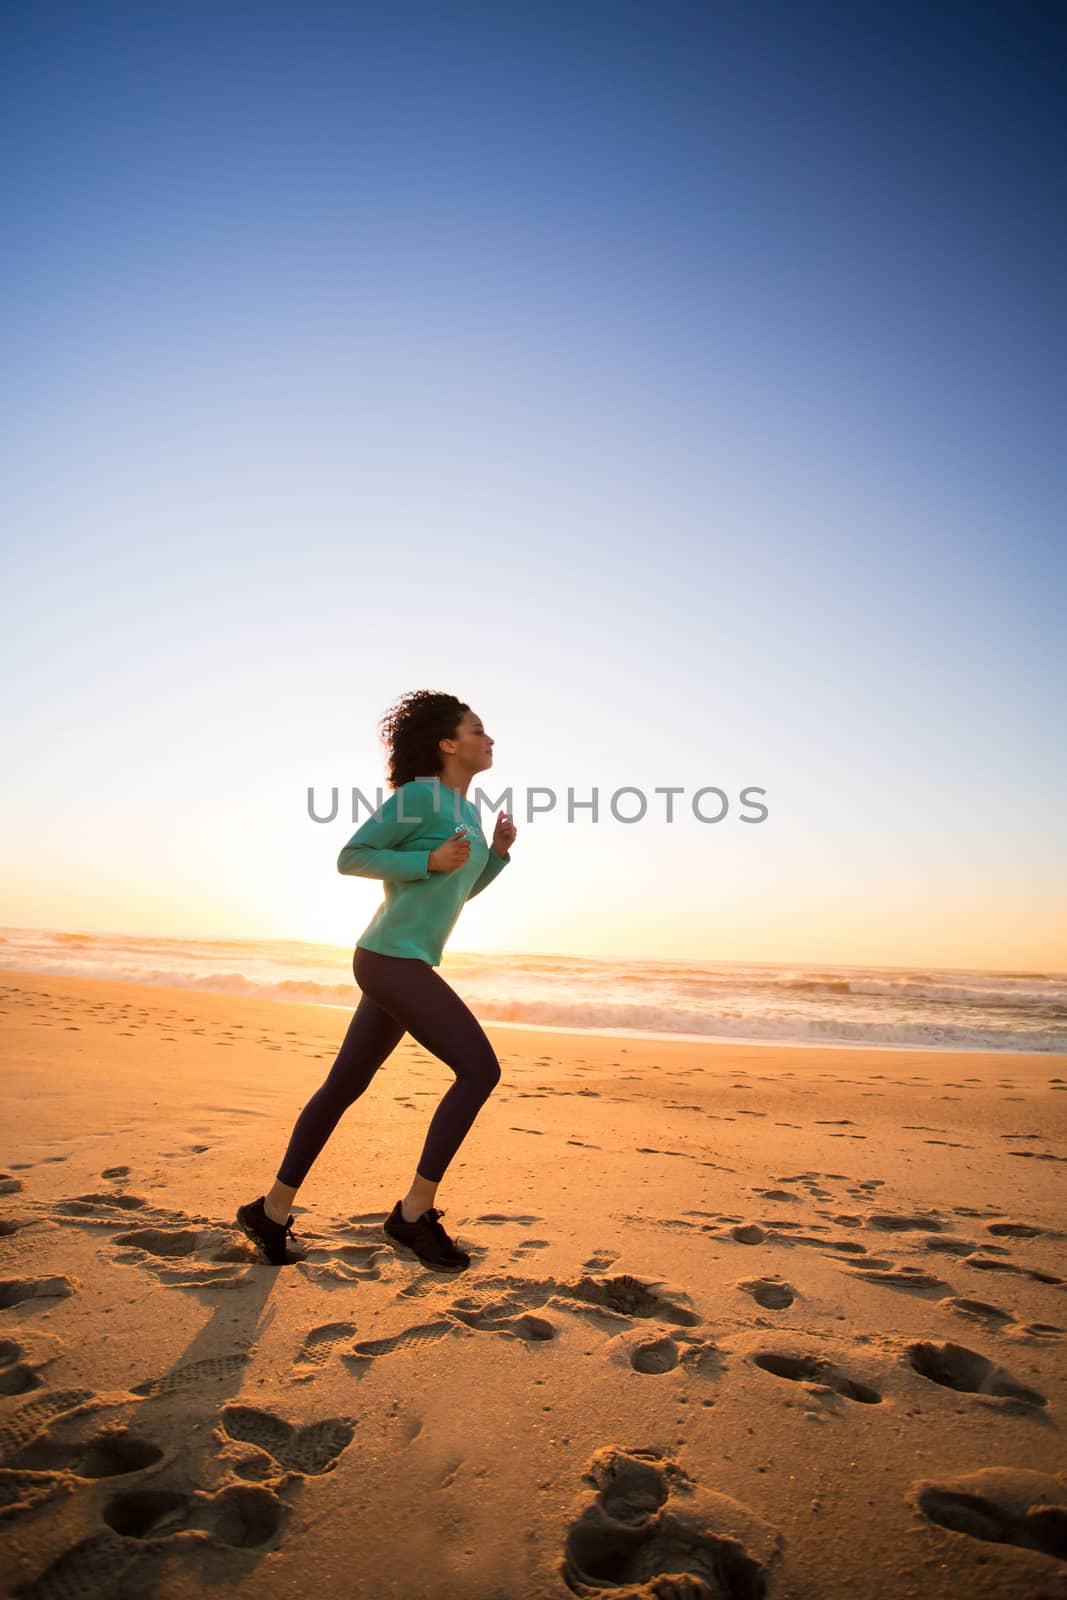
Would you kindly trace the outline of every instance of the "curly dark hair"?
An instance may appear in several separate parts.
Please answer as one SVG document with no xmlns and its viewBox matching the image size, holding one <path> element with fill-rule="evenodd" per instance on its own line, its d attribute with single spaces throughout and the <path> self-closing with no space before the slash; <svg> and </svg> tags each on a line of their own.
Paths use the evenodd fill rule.
<svg viewBox="0 0 1067 1600">
<path fill-rule="evenodd" d="M 455 737 L 460 719 L 471 707 L 450 693 L 427 690 L 417 690 L 405 694 L 386 711 L 380 722 L 380 737 L 389 749 L 387 779 L 394 791 L 407 782 L 440 774 L 444 762 L 438 744 L 439 739 Z"/>
</svg>

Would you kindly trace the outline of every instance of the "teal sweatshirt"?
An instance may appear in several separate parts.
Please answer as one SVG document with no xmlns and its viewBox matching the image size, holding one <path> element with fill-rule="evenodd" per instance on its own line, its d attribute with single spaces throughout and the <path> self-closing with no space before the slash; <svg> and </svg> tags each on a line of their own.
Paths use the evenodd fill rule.
<svg viewBox="0 0 1067 1600">
<path fill-rule="evenodd" d="M 510 851 L 500 858 L 486 840 L 475 804 L 436 780 L 411 780 L 397 788 L 357 830 L 339 854 L 338 872 L 383 880 L 384 900 L 356 944 L 382 954 L 420 959 L 433 966 L 440 966 L 444 945 L 467 899 L 481 892 L 511 860 Z M 463 826 L 471 846 L 467 862 L 461 867 L 440 871 L 429 871 L 429 853 Z"/>
</svg>

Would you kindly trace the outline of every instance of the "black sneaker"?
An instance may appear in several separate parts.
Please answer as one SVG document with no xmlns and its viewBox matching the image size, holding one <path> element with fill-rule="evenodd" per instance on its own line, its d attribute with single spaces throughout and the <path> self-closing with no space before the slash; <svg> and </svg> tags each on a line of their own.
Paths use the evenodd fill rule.
<svg viewBox="0 0 1067 1600">
<path fill-rule="evenodd" d="M 236 1222 L 257 1247 L 263 1260 L 272 1265 L 283 1265 L 293 1258 L 286 1252 L 286 1236 L 296 1242 L 296 1237 L 291 1226 L 294 1220 L 293 1214 L 289 1215 L 287 1223 L 283 1225 L 275 1221 L 266 1213 L 264 1205 L 265 1196 L 261 1196 L 250 1203 L 239 1207 L 236 1214 Z"/>
<path fill-rule="evenodd" d="M 385 1233 L 392 1240 L 412 1250 L 425 1265 L 459 1269 L 470 1266 L 470 1255 L 458 1247 L 445 1230 L 439 1219 L 445 1212 L 435 1207 L 428 1208 L 415 1222 L 409 1222 L 402 1216 L 401 1201 L 397 1201 L 384 1226 Z"/>
</svg>

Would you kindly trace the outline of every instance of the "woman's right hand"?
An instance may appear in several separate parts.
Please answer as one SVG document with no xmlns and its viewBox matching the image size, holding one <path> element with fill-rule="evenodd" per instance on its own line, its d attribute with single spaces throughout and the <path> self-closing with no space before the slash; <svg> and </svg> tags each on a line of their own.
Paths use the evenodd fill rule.
<svg viewBox="0 0 1067 1600">
<path fill-rule="evenodd" d="M 465 864 L 470 855 L 470 842 L 460 829 L 455 834 L 438 846 L 430 853 L 428 861 L 429 871 L 445 871 L 452 870 Z"/>
</svg>

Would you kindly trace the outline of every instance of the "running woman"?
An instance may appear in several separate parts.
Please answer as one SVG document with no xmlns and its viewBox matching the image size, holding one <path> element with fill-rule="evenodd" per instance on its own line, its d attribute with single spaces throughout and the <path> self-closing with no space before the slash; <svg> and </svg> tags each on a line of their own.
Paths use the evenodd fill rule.
<svg viewBox="0 0 1067 1600">
<path fill-rule="evenodd" d="M 381 718 L 380 733 L 389 750 L 388 781 L 393 792 L 359 828 L 339 853 L 338 871 L 382 880 L 384 900 L 359 938 L 353 955 L 353 974 L 362 994 L 329 1074 L 301 1110 L 271 1191 L 238 1208 L 237 1222 L 271 1265 L 286 1262 L 286 1237 L 296 1240 L 290 1207 L 296 1193 L 346 1109 L 361 1095 L 406 1032 L 450 1067 L 456 1077 L 434 1112 L 411 1186 L 383 1224 L 386 1235 L 430 1265 L 463 1270 L 471 1259 L 444 1230 L 434 1200 L 445 1171 L 500 1077 L 499 1059 L 476 1017 L 438 971 L 445 943 L 466 901 L 486 888 L 510 861 L 517 830 L 510 813 L 498 812 L 491 845 L 486 841 L 476 806 L 465 797 L 473 776 L 492 766 L 493 742 L 476 712 L 452 694 L 419 689 L 402 697 Z"/>
</svg>

